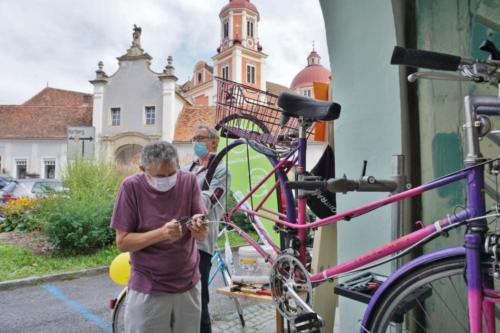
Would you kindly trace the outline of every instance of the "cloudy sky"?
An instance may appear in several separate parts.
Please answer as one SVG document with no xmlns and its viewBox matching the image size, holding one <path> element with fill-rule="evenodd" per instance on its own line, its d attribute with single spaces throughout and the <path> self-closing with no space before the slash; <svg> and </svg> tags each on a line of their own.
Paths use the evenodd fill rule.
<svg viewBox="0 0 500 333">
<path fill-rule="evenodd" d="M 228 0 L 8 0 L 0 0 L 0 46 L 0 104 L 20 104 L 48 85 L 52 87 L 87 92 L 92 92 L 92 87 L 88 81 L 93 78 L 99 60 L 104 61 L 104 69 L 109 76 L 117 70 L 117 57 L 125 53 L 131 43 L 133 23 L 142 27 L 141 47 L 153 57 L 152 70 L 159 72 L 165 67 L 167 55 L 172 55 L 179 83 L 185 82 L 191 74 L 195 63 L 200 59 L 210 63 L 218 45 L 220 24 L 218 14 Z M 261 17 L 259 36 L 264 50 L 267 55 L 267 80 L 288 86 L 296 73 L 306 65 L 306 58 L 315 40 L 315 48 L 322 57 L 322 64 L 329 68 L 328 56 L 324 26 L 319 0 L 252 0 L 259 10 Z"/>
</svg>

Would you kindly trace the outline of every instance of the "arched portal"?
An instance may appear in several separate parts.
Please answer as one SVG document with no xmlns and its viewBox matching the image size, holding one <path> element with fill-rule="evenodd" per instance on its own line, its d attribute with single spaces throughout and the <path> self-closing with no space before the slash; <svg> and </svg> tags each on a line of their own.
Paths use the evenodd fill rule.
<svg viewBox="0 0 500 333">
<path fill-rule="evenodd" d="M 115 160 L 118 166 L 125 166 L 136 165 L 140 164 L 140 158 L 143 147 L 137 144 L 126 144 L 121 146 L 116 150 L 115 155 Z"/>
</svg>

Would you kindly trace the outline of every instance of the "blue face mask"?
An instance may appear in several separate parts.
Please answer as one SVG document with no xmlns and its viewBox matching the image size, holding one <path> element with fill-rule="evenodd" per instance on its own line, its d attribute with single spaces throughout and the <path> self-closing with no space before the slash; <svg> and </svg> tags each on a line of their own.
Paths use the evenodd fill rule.
<svg viewBox="0 0 500 333">
<path fill-rule="evenodd" d="M 206 144 L 205 143 L 195 142 L 193 145 L 193 149 L 196 156 L 200 158 L 204 158 L 209 152 Z"/>
</svg>

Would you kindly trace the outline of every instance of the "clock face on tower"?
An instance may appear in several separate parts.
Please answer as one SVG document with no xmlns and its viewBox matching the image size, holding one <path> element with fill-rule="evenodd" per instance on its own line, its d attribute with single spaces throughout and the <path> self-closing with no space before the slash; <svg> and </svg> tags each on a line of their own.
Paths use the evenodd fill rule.
<svg viewBox="0 0 500 333">
<path fill-rule="evenodd" d="M 225 48 L 229 47 L 229 41 L 226 37 L 226 39 L 224 39 L 222 44 L 223 48 Z"/>
<path fill-rule="evenodd" d="M 248 47 L 252 47 L 254 46 L 254 42 L 253 39 L 250 38 L 249 37 L 246 41 Z"/>
</svg>

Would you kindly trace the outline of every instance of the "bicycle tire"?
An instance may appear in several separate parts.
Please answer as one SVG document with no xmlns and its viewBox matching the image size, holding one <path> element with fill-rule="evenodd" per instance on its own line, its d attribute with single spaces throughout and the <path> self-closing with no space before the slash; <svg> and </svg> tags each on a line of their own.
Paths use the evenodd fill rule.
<svg viewBox="0 0 500 333">
<path fill-rule="evenodd" d="M 467 292 L 464 273 L 465 263 L 465 256 L 447 258 L 418 267 L 402 278 L 386 292 L 373 310 L 370 321 L 366 324 L 365 331 L 374 333 L 393 332 L 438 332 L 442 333 L 451 332 L 469 332 L 467 305 Z M 458 307 L 461 311 L 455 311 Z M 447 290 L 444 285 L 449 286 Z"/>
<path fill-rule="evenodd" d="M 116 303 L 113 309 L 112 318 L 112 333 L 121 333 L 125 331 L 124 328 L 124 319 L 125 307 L 125 303 L 127 292 L 127 288 L 125 288 L 119 295 L 117 299 Z"/>
</svg>

